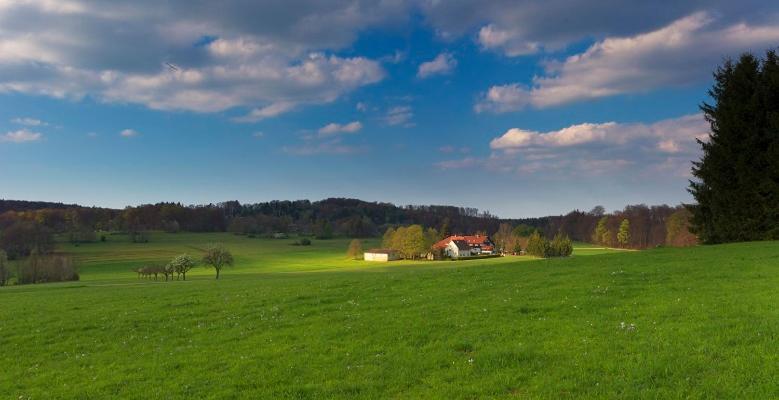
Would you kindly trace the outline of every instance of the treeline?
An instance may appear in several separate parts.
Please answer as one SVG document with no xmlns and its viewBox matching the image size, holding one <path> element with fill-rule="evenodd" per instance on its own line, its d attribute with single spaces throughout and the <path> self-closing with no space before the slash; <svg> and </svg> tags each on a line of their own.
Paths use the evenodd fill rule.
<svg viewBox="0 0 779 400">
<path fill-rule="evenodd" d="M 634 248 L 647 248 L 662 245 L 688 245 L 696 243 L 696 237 L 688 232 L 689 214 L 684 207 L 633 205 L 608 215 L 600 205 L 587 212 L 576 210 L 561 216 L 521 219 L 501 219 L 487 212 L 481 212 L 476 209 L 447 206 L 396 206 L 390 203 L 368 202 L 355 199 L 332 198 L 313 202 L 306 200 L 242 204 L 236 201 L 196 206 L 185 206 L 179 203 L 157 203 L 118 210 L 92 207 L 33 208 L 37 205 L 47 206 L 55 203 L 5 201 L 1 204 L 18 206 L 20 210 L 8 210 L 0 215 L 0 246 L 6 249 L 10 258 L 27 256 L 34 247 L 49 247 L 47 238 L 52 233 L 64 234 L 70 242 L 78 243 L 99 240 L 96 231 L 126 232 L 134 243 L 148 241 L 147 231 L 228 232 L 258 236 L 280 234 L 313 235 L 323 239 L 334 237 L 378 237 L 389 228 L 416 225 L 435 229 L 440 238 L 454 234 L 497 233 L 503 223 L 524 230 L 515 235 L 524 241 L 536 228 L 550 241 L 559 232 L 576 241 Z M 617 238 L 624 219 L 629 221 L 629 239 L 623 243 Z M 595 236 L 595 230 L 599 223 L 607 229 Z M 526 242 L 505 247 L 526 247 Z"/>
<path fill-rule="evenodd" d="M 0 231 L 20 221 L 32 221 L 57 233 L 68 233 L 76 241 L 90 241 L 95 239 L 87 233 L 97 231 L 121 231 L 129 233 L 156 230 L 171 232 L 183 231 L 194 232 L 218 232 L 229 231 L 237 233 L 263 235 L 275 233 L 290 233 L 323 236 L 373 237 L 381 235 L 387 227 L 417 224 L 428 227 L 434 227 L 444 234 L 465 233 L 479 231 L 491 232 L 498 228 L 501 220 L 488 212 L 481 212 L 474 208 L 446 206 L 397 206 L 391 203 L 369 202 L 354 199 L 332 198 L 313 202 L 308 200 L 288 201 L 274 201 L 251 204 L 244 204 L 234 201 L 206 205 L 186 206 L 179 203 L 162 203 L 142 205 L 121 210 L 68 206 L 57 203 L 3 201 L 6 207 L 0 217 Z M 536 226 L 542 223 L 543 219 L 511 220 L 516 223 L 522 222 Z"/>
<path fill-rule="evenodd" d="M 546 237 L 551 240 L 557 233 L 562 233 L 570 237 L 574 241 L 586 242 L 600 244 L 609 247 L 619 247 L 641 249 L 664 245 L 671 246 L 688 246 L 697 244 L 697 237 L 689 231 L 691 213 L 683 206 L 672 207 L 665 205 L 658 206 L 630 205 L 619 211 L 607 214 L 603 208 L 599 206 L 588 212 L 584 212 L 576 210 L 562 216 L 547 217 L 543 230 Z"/>
</svg>

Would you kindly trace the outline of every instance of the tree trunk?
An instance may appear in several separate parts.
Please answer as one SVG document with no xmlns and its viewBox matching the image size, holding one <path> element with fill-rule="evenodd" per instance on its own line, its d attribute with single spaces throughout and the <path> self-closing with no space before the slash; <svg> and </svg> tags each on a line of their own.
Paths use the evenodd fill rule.
<svg viewBox="0 0 779 400">
<path fill-rule="evenodd" d="M 216 277 L 217 281 L 219 279 L 220 269 L 216 269 Z"/>
</svg>

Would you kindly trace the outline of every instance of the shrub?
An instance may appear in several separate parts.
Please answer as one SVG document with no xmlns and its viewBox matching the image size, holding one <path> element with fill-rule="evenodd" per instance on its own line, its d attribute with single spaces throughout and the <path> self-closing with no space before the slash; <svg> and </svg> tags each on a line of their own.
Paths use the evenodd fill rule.
<svg viewBox="0 0 779 400">
<path fill-rule="evenodd" d="M 549 256 L 550 250 L 550 246 L 549 242 L 536 231 L 532 234 L 528 240 L 527 253 L 534 256 L 544 258 Z"/>
<path fill-rule="evenodd" d="M 36 251 L 28 257 L 25 263 L 20 263 L 16 281 L 20 284 L 30 284 L 51 282 L 75 281 L 80 279 L 76 268 L 71 258 L 63 255 L 39 255 Z"/>
<path fill-rule="evenodd" d="M 573 246 L 572 242 L 568 236 L 561 233 L 558 233 L 553 239 L 549 245 L 549 253 L 546 255 L 549 257 L 567 257 L 571 255 L 573 250 Z"/>
<path fill-rule="evenodd" d="M 298 240 L 293 243 L 294 246 L 308 246 L 312 244 L 311 240 L 307 238 L 303 238 L 299 240 Z"/>
</svg>

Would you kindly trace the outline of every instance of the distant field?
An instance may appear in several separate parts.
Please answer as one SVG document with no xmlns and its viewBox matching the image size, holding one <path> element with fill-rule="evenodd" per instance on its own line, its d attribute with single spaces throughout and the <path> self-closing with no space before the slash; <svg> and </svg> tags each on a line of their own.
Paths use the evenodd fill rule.
<svg viewBox="0 0 779 400">
<path fill-rule="evenodd" d="M 223 243 L 236 257 L 236 267 L 225 270 L 225 274 L 269 272 L 298 272 L 305 271 L 371 269 L 391 267 L 422 266 L 450 266 L 451 262 L 401 261 L 388 264 L 350 260 L 345 255 L 350 239 L 313 240 L 312 246 L 292 246 L 297 239 L 275 239 L 253 238 L 224 233 L 181 233 L 177 234 L 153 233 L 149 243 L 138 244 L 130 243 L 126 235 L 107 235 L 107 241 L 80 245 L 62 244 L 60 250 L 73 254 L 80 265 L 82 281 L 135 278 L 134 268 L 149 262 L 166 262 L 176 255 L 186 253 L 199 257 L 204 247 L 210 243 Z M 599 248 L 589 248 L 587 244 L 576 244 L 577 255 L 589 255 L 615 251 Z M 532 257 L 512 257 L 508 258 L 460 262 L 471 264 L 475 262 L 497 264 L 522 260 L 530 261 Z M 193 277 L 213 275 L 213 271 L 197 267 L 192 273 Z M 367 239 L 364 244 L 365 249 L 380 246 L 380 239 Z"/>
<path fill-rule="evenodd" d="M 313 247 L 294 247 L 284 240 L 253 239 L 222 234 L 159 234 L 151 243 L 134 245 L 118 240 L 70 248 L 83 264 L 83 282 L 0 288 L 0 398 L 121 398 L 154 399 L 222 398 L 553 398 L 779 398 L 779 290 L 779 242 L 770 242 L 634 252 L 578 248 L 571 259 L 533 260 L 524 256 L 471 261 L 373 264 L 345 259 L 346 240 L 314 241 Z M 164 260 L 183 251 L 199 254 L 197 248 L 211 241 L 221 241 L 236 254 L 237 267 L 225 271 L 224 280 L 213 281 L 211 271 L 200 269 L 189 282 L 139 282 L 129 270 L 143 261 Z"/>
</svg>

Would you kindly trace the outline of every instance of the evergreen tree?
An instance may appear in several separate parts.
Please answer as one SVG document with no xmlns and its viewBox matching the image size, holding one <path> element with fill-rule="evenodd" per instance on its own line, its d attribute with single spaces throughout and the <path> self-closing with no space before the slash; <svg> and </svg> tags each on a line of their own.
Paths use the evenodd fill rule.
<svg viewBox="0 0 779 400">
<path fill-rule="evenodd" d="M 549 242 L 536 231 L 530 236 L 527 247 L 527 253 L 534 256 L 544 258 L 549 256 L 550 252 L 550 246 Z"/>
<path fill-rule="evenodd" d="M 692 229 L 704 243 L 712 243 L 772 239 L 779 239 L 779 65 L 775 52 L 770 51 L 762 61 L 750 54 L 743 54 L 736 63 L 728 59 L 714 74 L 715 83 L 709 92 L 714 104 L 703 103 L 700 107 L 711 127 L 708 141 L 698 141 L 704 151 L 700 161 L 693 163 L 692 173 L 696 179 L 690 181 L 689 191 L 698 203 L 690 206 Z"/>
<path fill-rule="evenodd" d="M 628 245 L 630 241 L 630 223 L 628 219 L 623 219 L 623 221 L 621 222 L 619 230 L 617 234 L 617 240 L 620 246 L 624 247 Z"/>
</svg>

